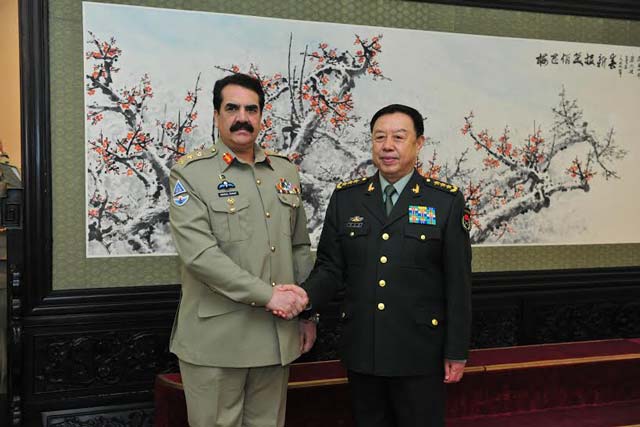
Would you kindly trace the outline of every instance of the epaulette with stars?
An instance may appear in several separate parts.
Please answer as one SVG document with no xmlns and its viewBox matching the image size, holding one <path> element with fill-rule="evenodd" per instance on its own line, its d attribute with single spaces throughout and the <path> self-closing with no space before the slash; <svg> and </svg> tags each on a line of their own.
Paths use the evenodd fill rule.
<svg viewBox="0 0 640 427">
<path fill-rule="evenodd" d="M 336 190 L 340 190 L 364 183 L 368 181 L 370 177 L 361 177 L 363 178 L 358 178 L 351 180 L 338 183 L 336 187 Z"/>
<path fill-rule="evenodd" d="M 193 151 L 183 156 L 178 160 L 176 164 L 180 166 L 185 166 L 192 162 L 196 160 L 213 157 L 218 154 L 218 150 L 215 146 L 211 146 L 213 147 Z"/>
<path fill-rule="evenodd" d="M 452 184 L 447 183 L 439 181 L 435 179 L 427 177 L 425 177 L 425 181 L 428 186 L 429 184 L 429 186 L 448 193 L 452 194 L 456 194 L 459 190 L 458 187 Z"/>
</svg>

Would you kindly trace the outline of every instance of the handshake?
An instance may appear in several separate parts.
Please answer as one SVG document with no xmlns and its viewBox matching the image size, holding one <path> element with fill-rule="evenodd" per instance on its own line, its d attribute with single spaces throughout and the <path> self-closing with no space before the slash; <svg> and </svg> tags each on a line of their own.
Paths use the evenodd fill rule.
<svg viewBox="0 0 640 427">
<path fill-rule="evenodd" d="M 307 307 L 309 300 L 306 291 L 299 286 L 292 284 L 281 284 L 274 287 L 274 291 L 271 299 L 266 306 L 266 310 L 281 318 L 289 320 L 295 317 Z"/>
</svg>

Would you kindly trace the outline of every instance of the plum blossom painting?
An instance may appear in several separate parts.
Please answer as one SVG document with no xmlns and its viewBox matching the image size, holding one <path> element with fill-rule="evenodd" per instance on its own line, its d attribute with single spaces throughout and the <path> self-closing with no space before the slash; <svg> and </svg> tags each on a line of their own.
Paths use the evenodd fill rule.
<svg viewBox="0 0 640 427">
<path fill-rule="evenodd" d="M 170 195 L 168 177 L 171 166 L 187 152 L 217 143 L 213 120 L 212 88 L 215 81 L 230 73 L 248 73 L 260 79 L 266 94 L 259 144 L 287 155 L 299 167 L 311 241 L 317 243 L 329 197 L 338 182 L 375 173 L 370 158 L 369 117 L 382 106 L 393 103 L 412 105 L 423 114 L 427 141 L 416 166 L 422 174 L 456 185 L 464 194 L 471 212 L 471 239 L 475 245 L 582 244 L 640 242 L 640 228 L 635 225 L 640 209 L 636 187 L 640 181 L 638 138 L 640 134 L 640 47 L 484 36 L 301 21 L 85 2 L 83 6 L 86 172 L 86 257 L 174 255 L 168 217 Z"/>
</svg>

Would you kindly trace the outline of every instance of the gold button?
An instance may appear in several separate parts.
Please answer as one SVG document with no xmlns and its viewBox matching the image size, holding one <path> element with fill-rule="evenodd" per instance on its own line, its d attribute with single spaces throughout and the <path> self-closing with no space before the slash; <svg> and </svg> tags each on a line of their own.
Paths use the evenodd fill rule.
<svg viewBox="0 0 640 427">
<path fill-rule="evenodd" d="M 275 287 L 276 285 L 275 281 L 274 283 L 273 281 L 271 284 L 272 287 Z"/>
<path fill-rule="evenodd" d="M 380 280 L 378 283 L 380 287 L 385 287 L 386 285 L 386 281 L 384 280 Z"/>
<path fill-rule="evenodd" d="M 270 218 L 271 216 L 272 215 L 268 212 L 265 213 L 265 214 L 267 218 Z"/>
<path fill-rule="evenodd" d="M 235 204 L 235 200 L 232 198 L 228 198 L 227 201 L 228 204 L 231 205 Z"/>
<path fill-rule="evenodd" d="M 229 212 L 233 214 L 234 212 L 235 214 L 235 207 L 230 207 L 229 210 Z"/>
<path fill-rule="evenodd" d="M 275 252 L 276 248 L 275 246 L 271 246 L 270 250 L 273 252 Z"/>
<path fill-rule="evenodd" d="M 255 302 L 250 302 L 252 303 L 249 305 L 254 306 L 257 304 Z"/>
<path fill-rule="evenodd" d="M 431 322 L 433 326 L 438 326 L 439 323 L 437 319 L 433 318 Z"/>
<path fill-rule="evenodd" d="M 352 237 L 355 236 L 355 232 L 351 231 L 349 235 Z"/>
<path fill-rule="evenodd" d="M 294 208 L 297 208 L 297 204 L 293 203 L 295 204 L 292 204 L 293 209 Z"/>
<path fill-rule="evenodd" d="M 261 184 L 261 180 L 260 179 L 256 179 L 256 184 L 259 185 Z"/>
<path fill-rule="evenodd" d="M 423 233 L 420 237 L 420 239 L 424 241 L 425 239 L 426 241 L 426 237 Z"/>
<path fill-rule="evenodd" d="M 383 303 L 379 303 L 377 307 L 379 309 L 377 310 L 383 311 L 385 308 L 385 304 Z"/>
<path fill-rule="evenodd" d="M 388 260 L 386 256 L 382 256 L 380 257 L 380 261 L 382 264 L 386 264 Z"/>
<path fill-rule="evenodd" d="M 383 233 L 382 235 L 382 239 L 386 241 L 387 240 L 388 240 L 390 236 L 389 235 L 388 233 Z"/>
<path fill-rule="evenodd" d="M 211 149 L 212 153 L 214 153 L 216 152 L 216 148 L 214 147 L 212 147 L 212 151 Z"/>
</svg>

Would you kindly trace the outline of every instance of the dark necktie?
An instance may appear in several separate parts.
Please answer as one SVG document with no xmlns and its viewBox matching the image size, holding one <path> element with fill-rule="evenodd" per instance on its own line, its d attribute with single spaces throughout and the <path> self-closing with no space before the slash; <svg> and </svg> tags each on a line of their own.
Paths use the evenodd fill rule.
<svg viewBox="0 0 640 427">
<path fill-rule="evenodd" d="M 393 195 L 397 192 L 396 191 L 395 187 L 391 184 L 390 184 L 385 187 L 384 192 L 386 197 L 385 202 L 385 207 L 386 215 L 389 216 L 392 210 L 393 206 L 392 195 Z"/>
</svg>

